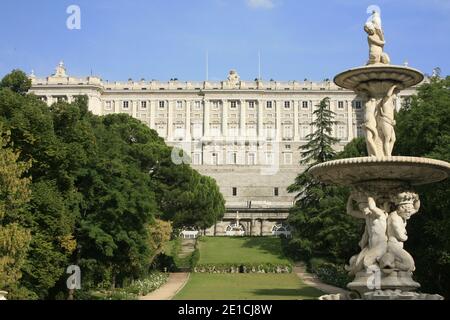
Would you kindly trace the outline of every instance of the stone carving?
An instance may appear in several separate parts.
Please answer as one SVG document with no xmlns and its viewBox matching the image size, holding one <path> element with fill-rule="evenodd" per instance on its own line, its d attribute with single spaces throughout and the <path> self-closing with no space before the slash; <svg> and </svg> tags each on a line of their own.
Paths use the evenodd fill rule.
<svg viewBox="0 0 450 320">
<path fill-rule="evenodd" d="M 381 26 L 381 18 L 378 12 L 374 11 L 372 16 L 372 20 L 365 24 L 364 29 L 368 35 L 369 51 L 369 60 L 367 65 L 382 64 L 390 64 L 390 59 L 388 55 L 384 51 L 385 42 L 384 33 Z"/>
<path fill-rule="evenodd" d="M 66 69 L 63 61 L 61 61 L 56 68 L 56 71 L 54 75 L 56 77 L 67 77 Z"/>
<path fill-rule="evenodd" d="M 376 98 L 371 98 L 367 100 L 365 105 L 364 122 L 363 127 L 365 131 L 366 140 L 367 148 L 369 156 L 382 157 L 383 155 L 382 151 L 380 147 L 380 137 L 378 133 L 377 117 L 378 111 L 378 102 Z"/>
<path fill-rule="evenodd" d="M 364 114 L 364 127 L 366 138 L 367 148 L 369 156 L 378 157 L 391 157 L 396 139 L 395 130 L 395 101 L 398 91 L 398 85 L 393 82 L 387 87 L 378 82 L 374 84 L 366 83 L 360 84 L 356 90 L 358 94 L 362 96 L 366 100 Z"/>
<path fill-rule="evenodd" d="M 377 207 L 375 199 L 360 192 L 353 192 L 351 196 L 349 197 L 347 205 L 347 213 L 354 217 L 364 219 L 366 221 L 364 234 L 359 244 L 361 251 L 358 255 L 351 257 L 349 269 L 351 276 L 362 270 L 366 270 L 377 266 L 377 262 L 387 252 L 387 241 L 388 239 L 386 234 L 387 220 L 388 215 L 384 210 Z M 358 210 L 353 210 L 353 201 L 358 202 Z"/>
<path fill-rule="evenodd" d="M 419 197 L 416 193 L 410 192 L 403 192 L 395 196 L 393 200 L 397 209 L 389 214 L 387 229 L 388 243 L 388 247 L 385 259 L 382 259 L 380 266 L 386 274 L 394 270 L 409 272 L 415 271 L 415 267 L 413 257 L 402 247 L 404 247 L 403 243 L 407 241 L 408 238 L 406 229 L 407 221 L 411 216 L 419 211 L 420 205 Z M 386 261 L 391 261 L 390 263 L 386 263 Z"/>
<path fill-rule="evenodd" d="M 420 284 L 414 281 L 412 277 L 415 266 L 414 259 L 403 247 L 408 238 L 406 229 L 407 221 L 419 211 L 420 205 L 419 195 L 411 191 L 413 186 L 433 183 L 447 179 L 450 174 L 450 163 L 426 158 L 391 156 L 396 138 L 395 133 L 395 100 L 399 91 L 417 84 L 423 80 L 423 73 L 409 67 L 389 66 L 389 56 L 383 52 L 385 42 L 379 14 L 374 12 L 371 21 L 364 26 L 368 34 L 370 50 L 370 59 L 366 66 L 348 70 L 335 77 L 335 82 L 338 86 L 355 91 L 365 99 L 364 126 L 369 157 L 365 157 L 335 160 L 316 165 L 308 171 L 318 181 L 351 187 L 352 192 L 347 202 L 347 213 L 356 218 L 365 220 L 365 229 L 359 244 L 361 251 L 352 257 L 347 269 L 355 279 L 346 286 L 361 298 L 366 300 L 389 299 L 405 300 L 414 299 L 443 299 L 438 295 L 431 295 L 412 292 L 419 288 Z M 321 300 L 331 300 L 354 299 L 350 296 L 336 295 L 321 296 Z"/>
<path fill-rule="evenodd" d="M 377 117 L 377 126 L 381 134 L 381 138 L 383 145 L 383 155 L 387 157 L 391 156 L 394 146 L 396 139 L 395 131 L 395 127 L 396 123 L 394 118 L 395 112 L 395 106 L 394 102 L 396 97 L 396 90 L 397 86 L 393 85 L 389 90 L 379 106 Z"/>
<path fill-rule="evenodd" d="M 240 81 L 240 77 L 236 70 L 231 70 L 229 73 L 228 77 L 227 79 L 230 85 L 234 87 L 238 86 Z"/>
<path fill-rule="evenodd" d="M 359 245 L 361 249 L 360 253 L 354 256 L 350 259 L 350 263 L 347 269 L 350 275 L 365 275 L 370 273 L 374 270 L 379 270 L 382 272 L 381 277 L 388 277 L 394 272 L 404 272 L 399 276 L 404 277 L 409 281 L 412 272 L 415 270 L 413 257 L 403 248 L 403 243 L 407 240 L 406 223 L 411 216 L 419 211 L 420 205 L 420 201 L 418 195 L 409 191 L 400 191 L 393 196 L 389 196 L 389 191 L 383 190 L 376 192 L 371 188 L 366 185 L 355 188 L 349 198 L 347 204 L 347 213 L 355 218 L 365 219 L 365 230 Z M 398 276 L 397 274 L 393 277 L 397 282 Z M 356 201 L 358 209 L 353 208 Z M 390 208 L 396 209 L 390 213 Z M 373 196 L 368 195 L 370 192 Z M 387 282 L 392 282 L 391 279 Z"/>
</svg>

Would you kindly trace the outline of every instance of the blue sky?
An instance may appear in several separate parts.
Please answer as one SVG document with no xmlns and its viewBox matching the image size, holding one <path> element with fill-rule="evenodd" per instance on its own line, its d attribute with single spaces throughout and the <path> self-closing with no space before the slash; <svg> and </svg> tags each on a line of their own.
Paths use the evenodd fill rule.
<svg viewBox="0 0 450 320">
<path fill-rule="evenodd" d="M 386 49 L 394 64 L 402 64 L 406 59 L 411 66 L 430 74 L 434 67 L 439 66 L 443 75 L 450 74 L 450 0 L 193 0 L 12 0 L 2 0 L 0 4 L 0 77 L 16 67 L 29 73 L 33 68 L 38 76 L 50 75 L 59 61 L 64 60 L 70 74 L 76 76 L 87 76 L 92 72 L 106 80 L 150 79 L 167 80 L 175 77 L 181 80 L 205 80 L 205 51 L 209 52 L 209 80 L 224 80 L 229 69 L 236 68 L 243 79 L 252 80 L 258 76 L 258 50 L 262 57 L 262 75 L 264 79 L 291 80 L 322 80 L 348 68 L 366 63 L 368 53 L 366 36 L 362 28 L 368 17 L 366 10 L 369 5 L 375 4 L 381 7 L 387 43 Z M 81 30 L 70 30 L 66 28 L 67 6 L 77 4 L 81 10 Z"/>
</svg>

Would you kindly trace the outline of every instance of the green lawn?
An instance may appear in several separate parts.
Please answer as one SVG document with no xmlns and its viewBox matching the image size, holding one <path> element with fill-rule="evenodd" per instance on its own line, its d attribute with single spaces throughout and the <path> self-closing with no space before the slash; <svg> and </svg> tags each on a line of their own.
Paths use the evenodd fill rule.
<svg viewBox="0 0 450 320">
<path fill-rule="evenodd" d="M 322 292 L 313 288 L 307 286 L 294 274 L 200 274 L 191 274 L 191 278 L 184 288 L 175 296 L 174 300 L 288 300 L 315 299 L 323 294 Z"/>
<path fill-rule="evenodd" d="M 241 238 L 219 237 L 204 237 L 199 240 L 200 257 L 199 264 L 230 264 L 234 263 L 239 264 L 265 263 L 280 264 L 288 264 L 291 262 L 282 255 L 281 239 L 277 238 L 261 237 Z"/>
</svg>

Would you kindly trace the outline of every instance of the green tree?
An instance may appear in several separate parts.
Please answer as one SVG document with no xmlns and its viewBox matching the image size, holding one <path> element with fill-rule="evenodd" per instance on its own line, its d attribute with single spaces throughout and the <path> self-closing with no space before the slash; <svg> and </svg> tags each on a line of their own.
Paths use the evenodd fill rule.
<svg viewBox="0 0 450 320">
<path fill-rule="evenodd" d="M 0 88 L 7 88 L 19 94 L 24 95 L 28 92 L 31 87 L 31 81 L 23 71 L 17 70 L 13 70 L 10 74 L 7 75 L 1 80 L 0 84 Z"/>
<path fill-rule="evenodd" d="M 30 187 L 30 179 L 23 176 L 30 167 L 29 161 L 27 163 L 19 161 L 19 153 L 15 151 L 9 146 L 10 142 L 9 132 L 4 133 L 2 124 L 0 122 L 0 288 L 11 292 L 9 297 L 14 298 L 21 295 L 16 291 L 19 291 L 18 282 L 22 276 L 22 268 L 25 263 L 31 238 L 30 230 L 22 226 L 23 221 L 22 216 L 27 210 L 27 205 L 31 196 Z"/>
<path fill-rule="evenodd" d="M 328 99 L 323 99 L 314 112 L 316 120 L 312 124 L 315 128 L 314 132 L 307 137 L 308 143 L 301 147 L 302 165 L 307 165 L 307 169 L 296 178 L 295 183 L 288 188 L 288 192 L 298 192 L 297 200 L 289 215 L 288 221 L 294 230 L 292 239 L 289 245 L 289 249 L 296 258 L 307 260 L 313 256 L 321 256 L 334 261 L 342 262 L 354 252 L 357 241 L 359 226 L 358 222 L 347 215 L 345 209 L 345 203 L 350 191 L 346 188 L 327 185 L 316 180 L 310 175 L 309 170 L 313 165 L 331 160 L 337 157 L 332 145 L 339 141 L 331 136 L 334 119 L 334 114 L 328 107 L 329 103 Z M 360 140 L 356 140 L 345 147 L 344 154 L 352 153 L 361 146 Z"/>
<path fill-rule="evenodd" d="M 421 210 L 408 222 L 408 233 L 409 239 L 405 246 L 415 259 L 416 263 L 415 277 L 421 283 L 423 291 L 443 294 L 446 298 L 450 297 L 450 226 L 450 181 L 448 180 L 435 184 L 418 187 L 417 191 L 421 199 Z M 450 77 L 444 78 L 433 77 L 430 83 L 422 85 L 418 90 L 418 95 L 412 97 L 409 105 L 402 109 L 397 116 L 397 134 L 398 138 L 396 148 L 397 154 L 438 159 L 450 162 Z"/>
<path fill-rule="evenodd" d="M 0 87 L 0 120 L 10 132 L 12 149 L 17 155 L 17 163 L 32 163 L 32 167 L 23 173 L 25 179 L 31 179 L 28 209 L 19 214 L 15 211 L 8 211 L 9 221 L 2 220 L 2 225 L 16 223 L 11 217 L 16 214 L 17 225 L 1 234 L 1 239 L 24 238 L 28 254 L 16 260 L 17 271 L 14 282 L 21 291 L 21 296 L 42 298 L 63 297 L 65 270 L 68 265 L 75 263 L 83 268 L 83 283 L 85 287 L 95 287 L 100 284 L 121 285 L 128 279 L 138 277 L 146 272 L 155 253 L 161 245 L 149 230 L 155 225 L 156 218 L 176 220 L 178 225 L 195 225 L 201 228 L 207 228 L 220 218 L 224 211 L 224 201 L 214 180 L 200 175 L 187 164 L 175 165 L 171 159 L 172 151 L 156 133 L 141 122 L 125 114 L 100 117 L 88 112 L 88 97 L 78 97 L 73 103 L 59 102 L 49 107 L 32 94 L 27 94 L 30 82 L 22 72 L 14 71 L 2 80 Z M 2 265 L 10 267 L 12 260 L 4 260 Z M 21 229 L 29 233 L 20 234 Z M 31 233 L 31 240 L 25 237 Z"/>
</svg>

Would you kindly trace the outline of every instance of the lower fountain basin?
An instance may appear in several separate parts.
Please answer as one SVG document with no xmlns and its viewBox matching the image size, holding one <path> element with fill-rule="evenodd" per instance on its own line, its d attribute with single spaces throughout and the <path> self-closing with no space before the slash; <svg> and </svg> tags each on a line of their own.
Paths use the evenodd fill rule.
<svg viewBox="0 0 450 320">
<path fill-rule="evenodd" d="M 450 163 L 443 161 L 425 158 L 396 156 L 383 158 L 369 157 L 351 158 L 326 162 L 312 167 L 309 171 L 315 179 L 325 183 L 334 184 L 344 186 L 352 186 L 360 183 L 382 181 L 397 181 L 409 184 L 413 186 L 422 185 L 438 182 L 444 180 L 450 176 Z"/>
</svg>

